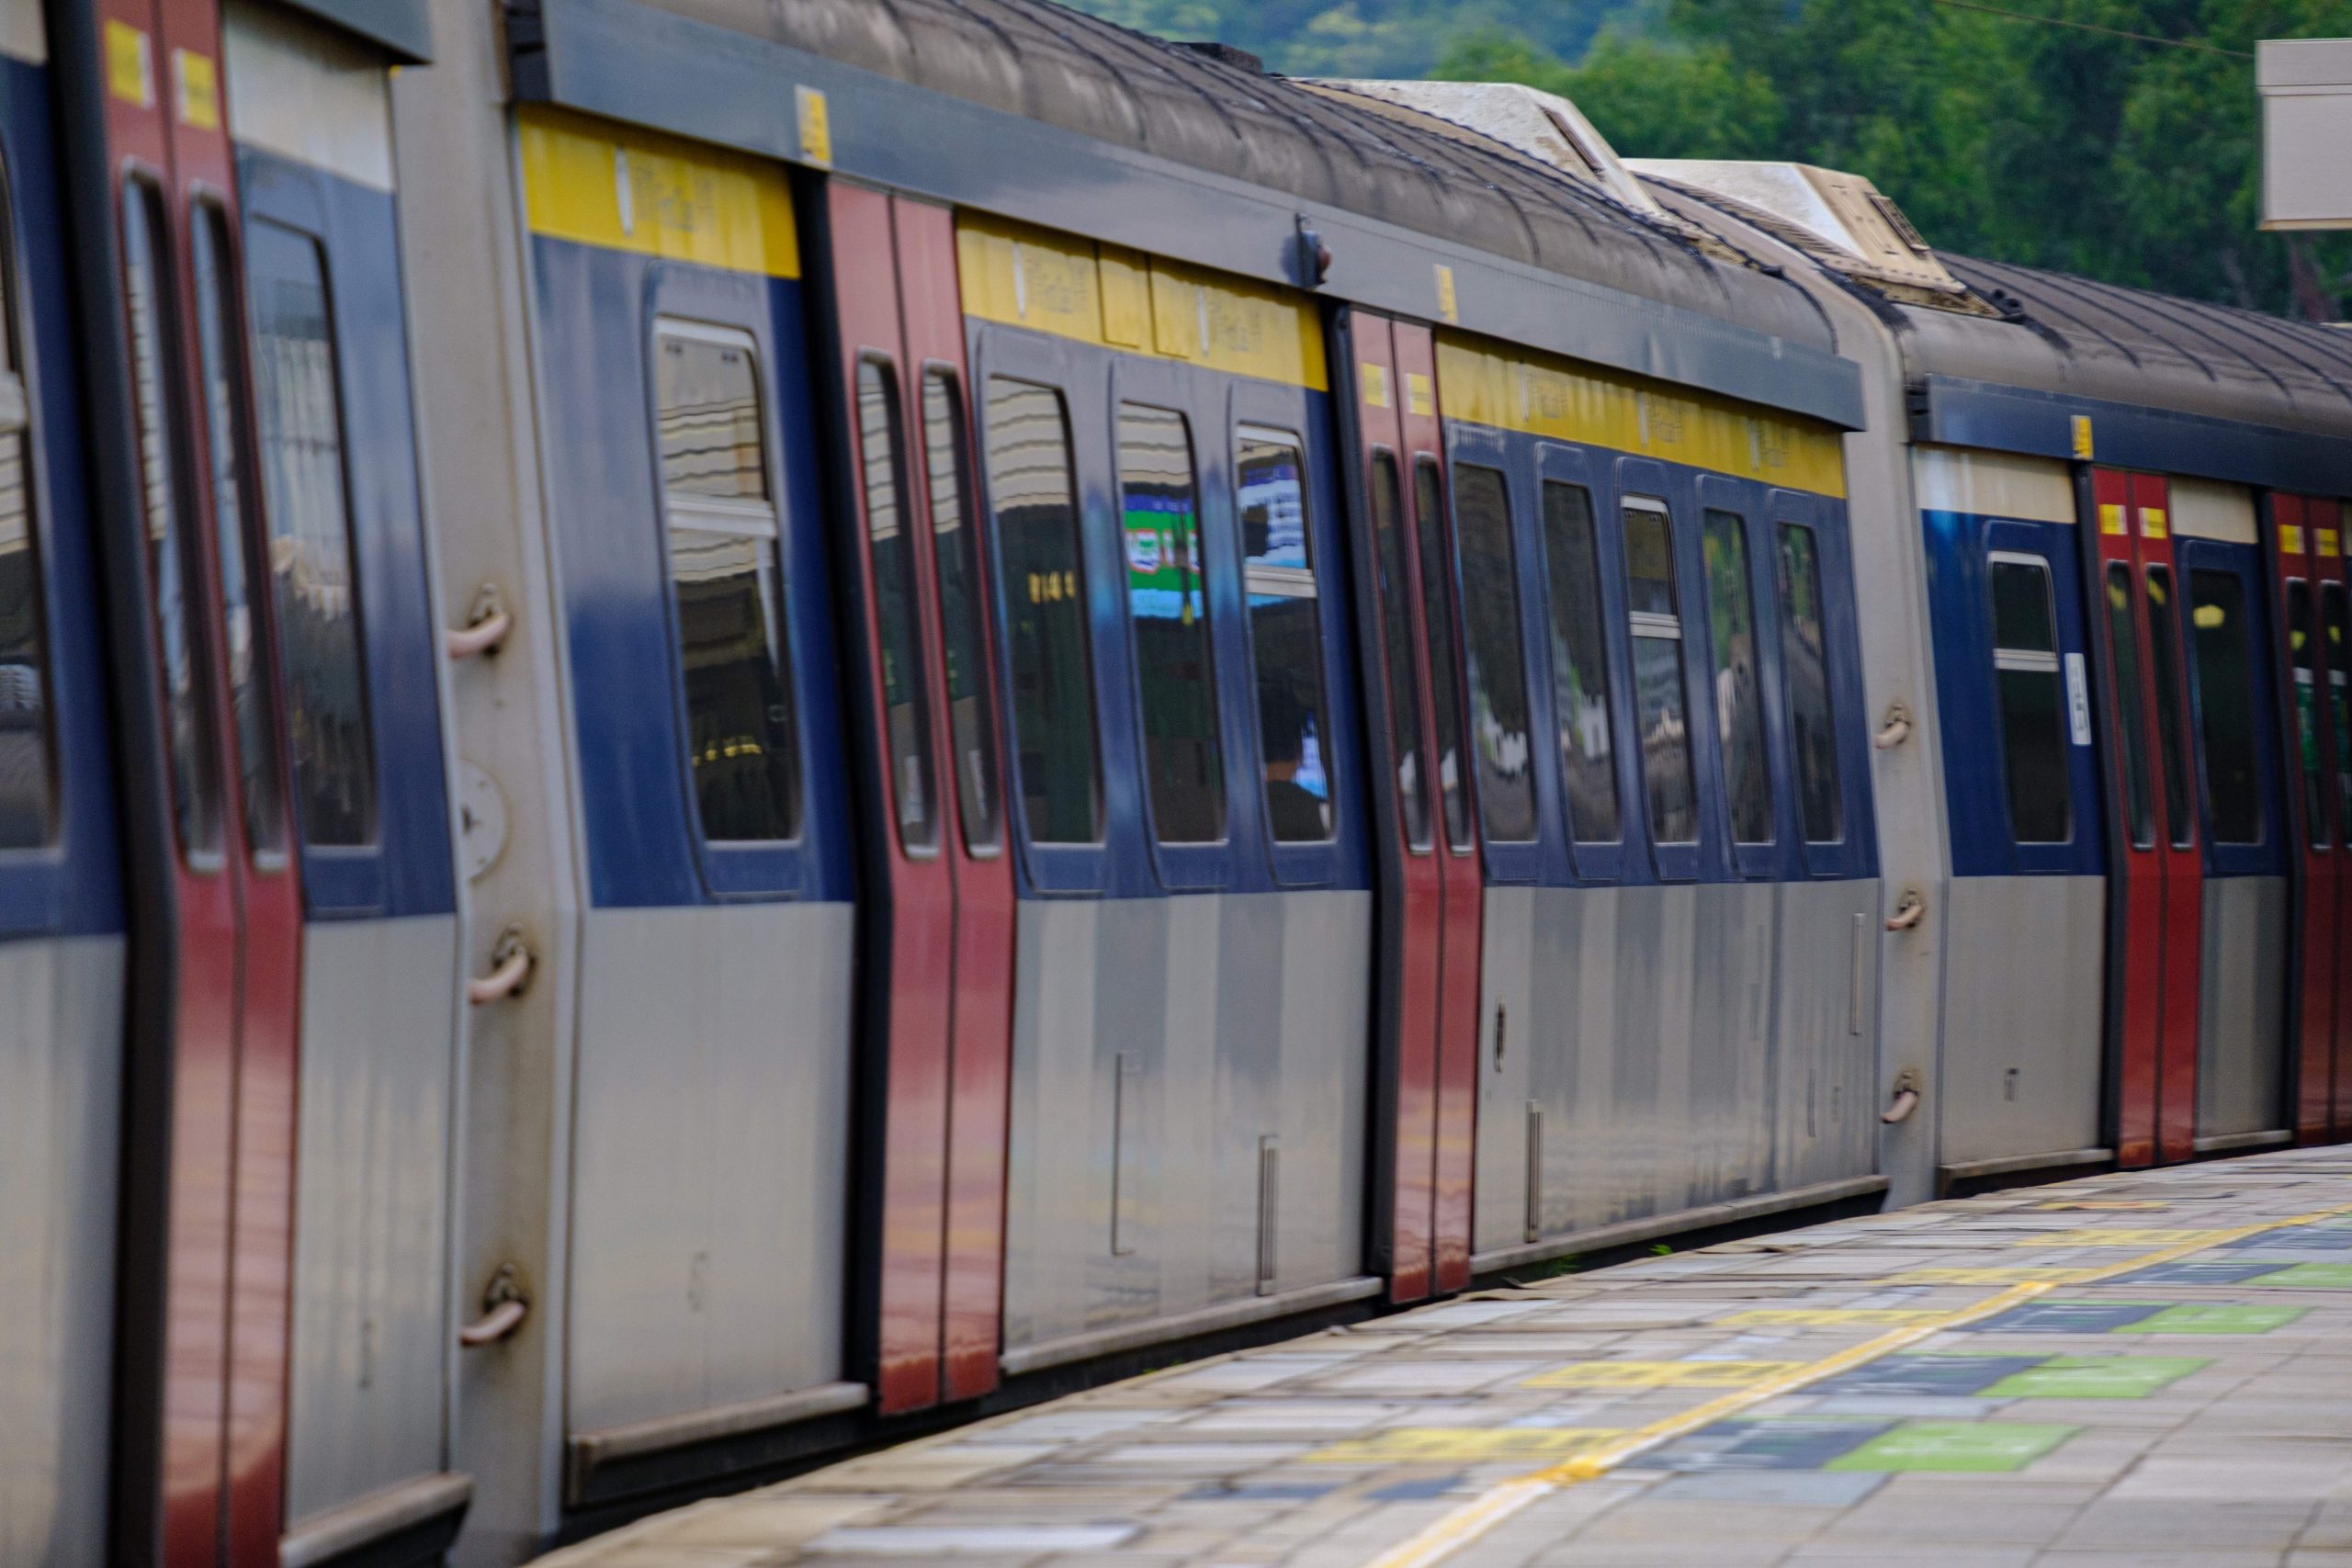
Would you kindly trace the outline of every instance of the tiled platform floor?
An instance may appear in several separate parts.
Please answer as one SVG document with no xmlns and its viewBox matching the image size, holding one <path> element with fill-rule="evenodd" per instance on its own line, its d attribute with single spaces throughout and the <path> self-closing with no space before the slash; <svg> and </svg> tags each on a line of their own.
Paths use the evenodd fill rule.
<svg viewBox="0 0 2352 1568">
<path fill-rule="evenodd" d="M 1509 1289 L 1141 1378 L 654 1518 L 542 1560 L 542 1568 L 874 1568 L 879 1564 L 1365 1568 L 1874 1564 L 2352 1567 L 2352 1149 L 2319 1149 L 2076 1181 L 1833 1224 Z"/>
</svg>

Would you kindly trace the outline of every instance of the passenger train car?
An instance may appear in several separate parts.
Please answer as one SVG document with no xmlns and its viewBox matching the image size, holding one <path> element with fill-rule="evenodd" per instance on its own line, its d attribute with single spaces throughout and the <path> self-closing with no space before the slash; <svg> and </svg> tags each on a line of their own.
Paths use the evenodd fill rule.
<svg viewBox="0 0 2352 1568">
<path fill-rule="evenodd" d="M 1456 1292 L 1476 1279 L 1665 1235 L 2063 1169 L 2352 1134 L 2352 1010 L 2337 999 L 2352 748 L 2342 640 L 2346 355 L 2325 331 L 1934 254 L 1863 181 L 1781 166 L 1624 165 L 1569 106 L 1516 87 L 1283 81 L 1229 49 L 1164 45 L 1034 0 L 0 0 L 0 1559 L 36 1564 L 503 1564 L 665 1501 L 1194 1350 Z"/>
</svg>

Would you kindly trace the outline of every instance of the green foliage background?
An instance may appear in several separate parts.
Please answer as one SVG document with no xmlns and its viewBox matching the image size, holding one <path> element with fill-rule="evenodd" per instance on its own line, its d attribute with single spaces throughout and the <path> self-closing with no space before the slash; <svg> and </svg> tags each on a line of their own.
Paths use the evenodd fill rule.
<svg viewBox="0 0 2352 1568">
<path fill-rule="evenodd" d="M 1795 159 L 1860 172 L 1893 197 L 1939 247 L 2313 319 L 2339 320 L 2352 281 L 2352 238 L 2258 233 L 2259 126 L 2251 53 L 2258 38 L 2352 35 L 2352 0 L 1985 0 L 2002 9 L 2208 46 L 2183 49 L 2009 18 L 1939 0 L 1077 0 L 1081 9 L 1169 38 L 1219 39 L 1254 51 L 1286 74 L 1417 76 L 1522 82 L 1571 97 L 1626 156 Z"/>
</svg>

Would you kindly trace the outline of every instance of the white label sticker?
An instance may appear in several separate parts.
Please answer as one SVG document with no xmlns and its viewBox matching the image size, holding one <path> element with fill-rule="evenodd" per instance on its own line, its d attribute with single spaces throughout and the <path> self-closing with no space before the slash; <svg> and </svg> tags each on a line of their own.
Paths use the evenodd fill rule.
<svg viewBox="0 0 2352 1568">
<path fill-rule="evenodd" d="M 2085 661 L 2082 653 L 2069 652 L 2064 655 L 2073 743 L 2079 747 L 2087 747 L 2093 742 Z"/>
</svg>

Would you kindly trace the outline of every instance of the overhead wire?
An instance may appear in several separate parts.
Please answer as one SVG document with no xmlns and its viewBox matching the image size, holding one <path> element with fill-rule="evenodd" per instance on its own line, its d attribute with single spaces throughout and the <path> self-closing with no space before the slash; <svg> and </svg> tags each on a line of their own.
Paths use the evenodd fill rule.
<svg viewBox="0 0 2352 1568">
<path fill-rule="evenodd" d="M 2253 60 L 2251 52 L 2232 50 L 2198 40 L 2162 37 L 2068 19 L 2021 13 L 1972 0 L 1932 0 L 1932 3 L 1987 14 L 2007 19 L 2076 30 L 2161 46 L 2211 53 L 2241 60 Z"/>
</svg>

